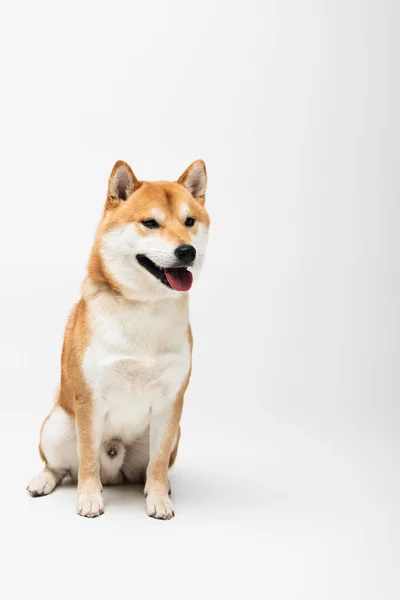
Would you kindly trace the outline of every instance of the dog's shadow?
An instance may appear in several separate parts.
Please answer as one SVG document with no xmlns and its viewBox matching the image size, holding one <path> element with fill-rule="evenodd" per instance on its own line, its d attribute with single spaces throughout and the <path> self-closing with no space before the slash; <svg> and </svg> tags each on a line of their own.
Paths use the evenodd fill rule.
<svg viewBox="0 0 400 600">
<path fill-rule="evenodd" d="M 124 482 L 118 485 L 104 486 L 103 491 L 104 500 L 107 507 L 120 507 L 127 506 L 131 507 L 133 505 L 142 506 L 144 502 L 144 483 L 134 483 Z M 75 494 L 77 490 L 77 485 L 67 477 L 56 491 L 57 492 L 63 492 L 69 495 Z"/>
<path fill-rule="evenodd" d="M 107 486 L 103 487 L 103 493 L 106 506 L 111 508 L 114 507 L 127 507 L 131 508 L 133 505 L 142 507 L 144 502 L 144 485 L 140 483 L 135 484 L 131 483 L 125 482 L 119 485 Z"/>
<path fill-rule="evenodd" d="M 214 503 L 215 495 L 218 495 L 218 487 L 211 477 L 206 478 L 200 473 L 196 477 L 194 473 L 185 473 L 175 473 L 170 479 L 171 488 L 170 495 L 173 502 L 182 505 L 182 507 L 189 507 L 200 504 L 205 505 Z M 123 508 L 132 509 L 132 507 L 142 510 L 145 502 L 144 493 L 144 483 L 133 483 L 125 481 L 119 485 L 103 486 L 103 495 L 106 509 Z M 71 481 L 68 476 L 56 491 L 57 494 L 62 493 L 68 497 L 76 495 L 77 487 L 76 482 Z"/>
<path fill-rule="evenodd" d="M 230 510 L 246 510 L 265 509 L 267 505 L 272 510 L 278 503 L 282 510 L 288 502 L 288 498 L 284 497 L 270 489 L 265 494 L 258 494 L 255 498 L 251 491 L 251 486 L 243 486 L 241 480 L 226 472 L 223 477 L 220 473 L 196 472 L 188 470 L 182 470 L 182 472 L 176 472 L 170 475 L 171 489 L 171 499 L 177 509 L 184 509 L 190 511 L 196 507 L 200 506 L 213 512 L 218 511 L 218 506 L 223 506 L 225 512 Z M 122 509 L 142 511 L 145 502 L 144 493 L 144 483 L 137 483 L 124 482 L 118 485 L 104 486 L 103 493 L 106 509 Z M 76 483 L 66 479 L 57 491 L 66 493 L 67 496 L 76 494 Z"/>
</svg>

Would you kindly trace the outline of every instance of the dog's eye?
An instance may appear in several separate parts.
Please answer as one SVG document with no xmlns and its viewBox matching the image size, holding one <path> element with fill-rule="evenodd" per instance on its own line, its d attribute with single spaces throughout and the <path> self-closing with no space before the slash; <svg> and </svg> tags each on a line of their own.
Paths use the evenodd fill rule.
<svg viewBox="0 0 400 600">
<path fill-rule="evenodd" d="M 185 222 L 185 226 L 188 227 L 193 227 L 194 223 L 195 223 L 195 219 L 191 217 L 187 217 L 186 221 Z"/>
<path fill-rule="evenodd" d="M 143 225 L 148 228 L 159 228 L 159 225 L 156 220 L 152 219 L 148 219 L 148 220 L 141 221 Z"/>
</svg>

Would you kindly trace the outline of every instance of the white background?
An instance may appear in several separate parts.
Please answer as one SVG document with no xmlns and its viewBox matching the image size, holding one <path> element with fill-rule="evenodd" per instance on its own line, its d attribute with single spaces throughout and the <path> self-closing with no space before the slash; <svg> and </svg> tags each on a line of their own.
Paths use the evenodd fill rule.
<svg viewBox="0 0 400 600">
<path fill-rule="evenodd" d="M 396 0 L 266 0 L 181 2 L 14 2 L 1 9 L 1 233 L 0 237 L 1 499 L 2 590 L 11 598 L 118 597 L 228 598 L 236 596 L 277 600 L 391 600 L 399 597 L 399 317 L 399 50 L 399 9 Z M 106 515 L 91 521 L 75 516 L 75 489 L 65 486 L 44 499 L 30 499 L 23 489 L 41 466 L 37 451 L 40 424 L 50 409 L 57 383 L 64 323 L 79 291 L 95 230 L 102 209 L 109 172 L 117 158 L 129 162 L 139 179 L 175 179 L 195 158 L 205 159 L 209 174 L 208 204 L 212 226 L 205 270 L 190 299 L 195 342 L 194 371 L 185 407 L 180 455 L 171 477 L 177 518 L 167 523 L 147 518 L 140 490 L 132 488 L 105 489 Z"/>
</svg>

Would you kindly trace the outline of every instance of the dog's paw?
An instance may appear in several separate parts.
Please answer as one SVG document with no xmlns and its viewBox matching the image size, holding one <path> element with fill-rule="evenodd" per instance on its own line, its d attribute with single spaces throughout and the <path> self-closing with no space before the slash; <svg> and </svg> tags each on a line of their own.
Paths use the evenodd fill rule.
<svg viewBox="0 0 400 600">
<path fill-rule="evenodd" d="M 77 506 L 76 510 L 78 515 L 90 518 L 99 517 L 104 511 L 104 503 L 100 489 L 98 492 L 82 492 L 78 493 Z"/>
<path fill-rule="evenodd" d="M 157 519 L 168 520 L 175 516 L 173 505 L 168 495 L 161 495 L 157 493 L 148 492 L 146 499 L 146 511 L 149 516 Z"/>
<path fill-rule="evenodd" d="M 42 496 L 47 495 L 53 491 L 57 484 L 57 480 L 55 475 L 48 471 L 44 471 L 34 477 L 26 488 L 29 493 L 34 497 L 38 497 Z"/>
</svg>

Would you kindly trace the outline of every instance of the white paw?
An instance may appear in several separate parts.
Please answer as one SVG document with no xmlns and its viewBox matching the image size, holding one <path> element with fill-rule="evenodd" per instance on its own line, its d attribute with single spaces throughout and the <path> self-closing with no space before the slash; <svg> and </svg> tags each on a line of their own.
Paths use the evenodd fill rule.
<svg viewBox="0 0 400 600">
<path fill-rule="evenodd" d="M 90 493 L 86 492 L 82 492 L 78 493 L 77 506 L 77 513 L 82 516 L 92 518 L 100 516 L 104 511 L 104 504 L 101 492 L 99 491 Z"/>
<path fill-rule="evenodd" d="M 33 478 L 27 487 L 27 491 L 34 497 L 43 496 L 48 494 L 52 492 L 56 486 L 57 482 L 56 478 L 53 474 L 48 471 L 44 471 L 39 474 Z"/>
<path fill-rule="evenodd" d="M 168 495 L 160 495 L 156 493 L 149 492 L 146 498 L 146 508 L 147 514 L 151 517 L 158 519 L 169 520 L 175 516 L 173 505 Z"/>
</svg>

